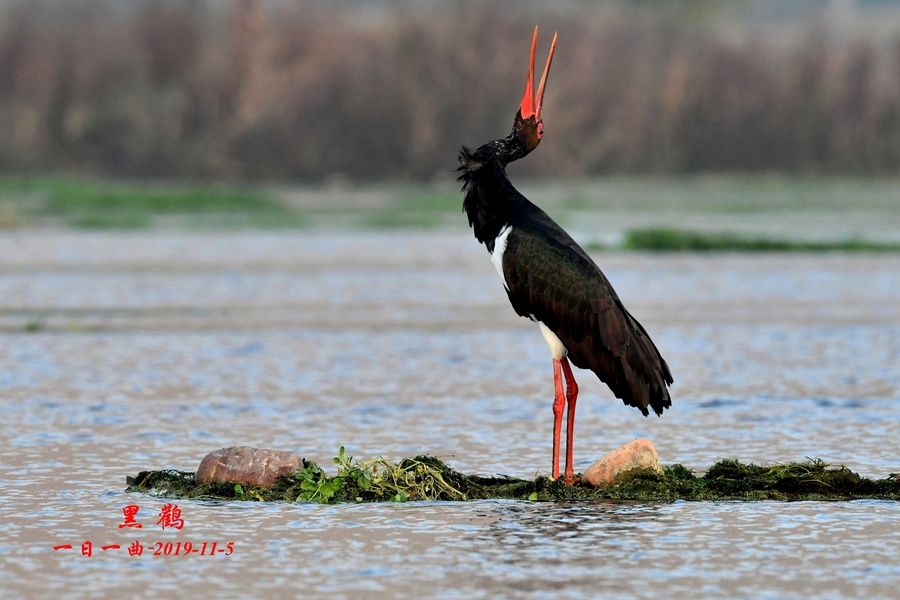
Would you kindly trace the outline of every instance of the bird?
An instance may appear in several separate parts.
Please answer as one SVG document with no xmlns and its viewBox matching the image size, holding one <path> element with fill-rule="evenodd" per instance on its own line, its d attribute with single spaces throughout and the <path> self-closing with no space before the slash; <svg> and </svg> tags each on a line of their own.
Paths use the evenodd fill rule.
<svg viewBox="0 0 900 600">
<path fill-rule="evenodd" d="M 642 324 L 625 308 L 609 281 L 591 257 L 551 217 L 517 191 L 507 176 L 506 165 L 531 153 L 543 138 L 542 106 L 547 78 L 559 35 L 555 33 L 538 89 L 534 89 L 534 70 L 538 31 L 535 27 L 524 97 L 516 113 L 510 135 L 484 144 L 474 150 L 464 145 L 459 150 L 458 180 L 462 182 L 463 208 L 476 240 L 487 248 L 515 313 L 536 322 L 552 354 L 555 392 L 552 410 L 554 417 L 552 475 L 558 481 L 562 415 L 567 408 L 565 484 L 575 484 L 573 461 L 573 431 L 578 389 L 570 364 L 593 371 L 625 405 L 638 408 L 645 417 L 651 408 L 659 417 L 672 404 L 668 387 L 674 383 L 671 371 Z"/>
</svg>

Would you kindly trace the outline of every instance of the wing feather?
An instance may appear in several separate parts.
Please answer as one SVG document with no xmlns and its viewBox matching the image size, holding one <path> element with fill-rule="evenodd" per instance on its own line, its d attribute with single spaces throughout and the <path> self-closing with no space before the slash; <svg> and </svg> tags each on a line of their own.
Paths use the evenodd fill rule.
<svg viewBox="0 0 900 600">
<path fill-rule="evenodd" d="M 625 309 L 608 280 L 586 253 L 557 225 L 541 213 L 546 220 L 539 229 L 514 225 L 503 258 L 504 276 L 509 285 L 508 293 L 511 304 L 518 314 L 539 320 L 555 333 L 566 347 L 571 362 L 581 368 L 591 369 L 625 404 L 637 407 L 646 416 L 650 407 L 659 415 L 672 404 L 667 385 L 673 382 L 668 366 L 640 323 Z"/>
</svg>

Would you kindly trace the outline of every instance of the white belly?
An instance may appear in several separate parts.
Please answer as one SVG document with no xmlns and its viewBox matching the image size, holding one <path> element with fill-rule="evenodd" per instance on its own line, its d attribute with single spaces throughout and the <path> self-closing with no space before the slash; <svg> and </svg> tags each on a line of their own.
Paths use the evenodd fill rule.
<svg viewBox="0 0 900 600">
<path fill-rule="evenodd" d="M 538 322 L 541 332 L 551 351 L 553 358 L 558 360 L 561 359 L 567 355 L 567 351 L 561 340 L 547 327 L 543 323 Z"/>
</svg>

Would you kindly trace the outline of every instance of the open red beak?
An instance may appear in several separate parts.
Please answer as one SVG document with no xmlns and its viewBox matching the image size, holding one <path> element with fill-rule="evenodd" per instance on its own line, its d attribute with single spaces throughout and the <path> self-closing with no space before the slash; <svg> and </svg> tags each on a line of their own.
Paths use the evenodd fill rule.
<svg viewBox="0 0 900 600">
<path fill-rule="evenodd" d="M 526 119 L 533 115 L 536 123 L 541 123 L 541 112 L 546 82 L 555 49 L 557 38 L 557 34 L 554 35 L 546 64 L 536 96 L 534 92 L 534 72 L 536 48 L 538 32 L 538 28 L 536 26 L 533 39 L 530 61 L 530 66 L 523 100 L 520 107 L 521 118 Z"/>
</svg>

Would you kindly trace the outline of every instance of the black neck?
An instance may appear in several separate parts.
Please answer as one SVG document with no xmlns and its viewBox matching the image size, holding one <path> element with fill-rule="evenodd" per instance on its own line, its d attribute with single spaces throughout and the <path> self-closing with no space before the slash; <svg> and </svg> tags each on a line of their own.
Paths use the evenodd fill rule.
<svg viewBox="0 0 900 600">
<path fill-rule="evenodd" d="M 505 138 L 488 142 L 477 149 L 474 154 L 478 159 L 484 162 L 491 161 L 501 166 L 505 170 L 506 165 L 527 155 L 530 151 L 515 130 Z"/>
<path fill-rule="evenodd" d="M 466 193 L 463 206 L 476 238 L 487 246 L 488 251 L 492 252 L 494 240 L 505 225 L 509 224 L 515 211 L 523 202 L 527 204 L 527 200 L 513 187 L 507 176 L 505 169 L 506 165 L 527 155 L 530 151 L 515 130 L 510 135 L 503 139 L 491 141 L 481 146 L 473 152 L 463 146 L 460 152 L 461 173 L 459 180 L 463 182 L 463 191 Z"/>
</svg>

